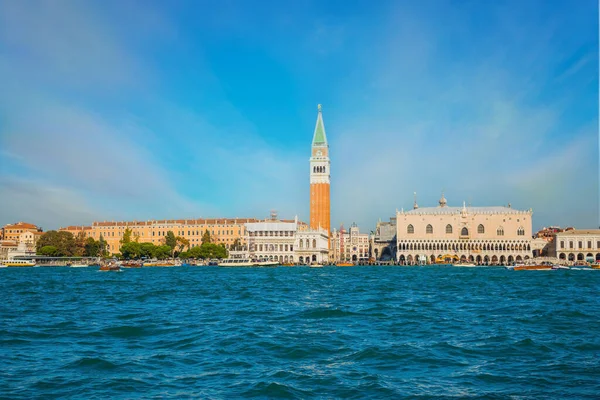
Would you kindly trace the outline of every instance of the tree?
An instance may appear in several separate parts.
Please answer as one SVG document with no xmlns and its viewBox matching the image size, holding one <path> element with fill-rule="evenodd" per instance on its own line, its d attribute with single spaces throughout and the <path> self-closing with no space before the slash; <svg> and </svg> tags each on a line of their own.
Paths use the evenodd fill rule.
<svg viewBox="0 0 600 400">
<path fill-rule="evenodd" d="M 187 252 L 191 259 L 192 258 L 196 258 L 194 259 L 202 258 L 201 255 L 202 254 L 200 246 L 194 246 Z"/>
<path fill-rule="evenodd" d="M 206 230 L 202 237 L 201 241 L 202 245 L 207 244 L 212 242 L 211 236 L 209 231 L 207 230 Z"/>
<path fill-rule="evenodd" d="M 130 242 L 121 246 L 120 251 L 124 259 L 136 259 L 140 257 L 141 251 L 141 244 L 140 244 L 136 242 Z"/>
<path fill-rule="evenodd" d="M 37 248 L 40 249 L 46 246 L 52 246 L 56 248 L 56 252 L 55 256 L 73 256 L 76 252 L 76 243 L 75 238 L 72 233 L 65 231 L 56 231 L 52 230 L 45 233 L 39 239 L 37 244 Z"/>
<path fill-rule="evenodd" d="M 170 250 L 174 250 L 177 244 L 177 241 L 173 231 L 168 231 L 167 234 L 164 239 L 165 245 L 169 246 L 172 249 Z"/>
<path fill-rule="evenodd" d="M 85 248 L 84 254 L 85 256 L 90 257 L 96 257 L 99 255 L 100 249 L 100 242 L 96 241 L 92 237 L 88 237 L 85 243 L 84 250 Z"/>
<path fill-rule="evenodd" d="M 242 247 L 240 238 L 236 238 L 233 243 L 231 247 L 231 250 L 237 251 L 242 250 Z"/>
<path fill-rule="evenodd" d="M 176 236 L 176 241 L 179 253 L 183 251 L 185 247 L 189 247 L 190 243 L 188 239 L 184 238 L 185 237 L 178 236 L 177 238 Z"/>
<path fill-rule="evenodd" d="M 146 258 L 150 258 L 154 257 L 154 253 L 156 246 L 152 243 L 141 243 L 140 248 L 140 257 Z"/>
<path fill-rule="evenodd" d="M 184 251 L 179 253 L 178 257 L 183 260 L 187 260 L 187 259 L 191 258 L 191 257 L 188 251 Z"/>
<path fill-rule="evenodd" d="M 79 232 L 75 238 L 75 242 L 73 254 L 75 256 L 84 256 L 85 254 L 85 246 L 86 242 L 85 233 L 83 232 Z"/>
<path fill-rule="evenodd" d="M 163 245 L 161 246 L 156 246 L 153 252 L 153 257 L 157 258 L 158 259 L 164 259 L 168 258 L 171 254 L 172 250 L 168 245 Z"/>
<path fill-rule="evenodd" d="M 56 256 L 58 250 L 57 249 L 55 246 L 47 245 L 38 249 L 37 253 L 38 255 L 49 256 Z"/>
<path fill-rule="evenodd" d="M 132 232 L 130 228 L 126 228 L 126 230 L 124 231 L 122 239 L 120 240 L 120 244 L 123 245 L 127 244 L 131 242 L 132 234 Z"/>
<path fill-rule="evenodd" d="M 99 255 L 102 257 L 107 257 L 108 255 L 107 246 L 108 246 L 102 235 L 100 235 L 99 240 Z"/>
</svg>

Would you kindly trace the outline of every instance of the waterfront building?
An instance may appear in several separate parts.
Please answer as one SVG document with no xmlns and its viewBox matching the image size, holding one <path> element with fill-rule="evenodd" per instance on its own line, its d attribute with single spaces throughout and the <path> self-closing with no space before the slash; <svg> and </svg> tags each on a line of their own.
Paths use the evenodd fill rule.
<svg viewBox="0 0 600 400">
<path fill-rule="evenodd" d="M 555 253 L 558 258 L 563 261 L 582 261 L 591 260 L 600 261 L 600 229 L 590 229 L 586 230 L 576 229 L 571 229 L 556 233 L 554 242 L 555 244 Z"/>
<path fill-rule="evenodd" d="M 40 237 L 44 234 L 43 232 L 26 230 L 19 236 L 18 243 L 23 244 L 28 251 L 35 251 L 36 249 L 37 243 Z"/>
<path fill-rule="evenodd" d="M 328 233 L 325 229 L 321 228 L 313 229 L 303 229 L 300 227 L 296 234 L 295 249 L 295 255 L 300 265 L 311 264 L 323 264 L 329 262 L 329 256 Z"/>
<path fill-rule="evenodd" d="M 330 168 L 329 149 L 322 117 L 322 106 L 319 104 L 316 124 L 313 136 L 310 163 L 310 219 L 309 224 L 312 230 L 317 230 L 323 227 L 329 234 L 330 230 Z"/>
<path fill-rule="evenodd" d="M 293 221 L 285 220 L 278 220 L 276 213 L 272 213 L 271 218 L 263 221 L 251 222 L 245 224 L 245 229 L 247 233 L 246 242 L 248 246 L 249 257 L 272 261 L 277 261 L 281 263 L 293 263 L 297 261 L 294 251 L 296 243 L 296 235 L 299 223 L 297 217 Z"/>
<path fill-rule="evenodd" d="M 35 249 L 31 249 L 25 242 L 20 242 L 9 240 L 0 241 L 0 261 L 8 260 L 12 260 L 16 258 L 16 257 L 33 256 L 35 255 Z"/>
<path fill-rule="evenodd" d="M 459 260 L 473 262 L 478 264 L 495 265 L 519 262 L 531 258 L 532 224 L 532 210 L 515 210 L 511 206 L 481 207 L 468 207 L 463 203 L 463 207 L 449 207 L 443 194 L 438 207 L 419 208 L 416 201 L 411 211 L 397 211 L 397 261 L 401 264 L 416 264 L 420 259 L 433 264 L 438 260 L 455 257 Z"/>
<path fill-rule="evenodd" d="M 209 231 L 213 243 L 222 244 L 229 249 L 237 239 L 242 247 L 246 245 L 246 231 L 245 224 L 258 221 L 254 218 L 225 218 L 221 219 L 189 219 L 167 220 L 131 221 L 113 222 L 95 222 L 90 226 L 71 226 L 59 229 L 70 232 L 74 235 L 82 234 L 86 237 L 91 237 L 96 240 L 103 238 L 107 243 L 109 252 L 113 254 L 119 253 L 120 242 L 126 229 L 131 229 L 133 239 L 143 243 L 163 244 L 168 231 L 172 231 L 174 235 L 186 238 L 190 243 L 190 247 L 201 245 L 201 239 L 205 232 Z"/>
<path fill-rule="evenodd" d="M 397 246 L 396 233 L 397 229 L 396 222 L 396 217 L 394 216 L 387 222 L 377 221 L 376 228 L 374 235 L 371 235 L 371 255 L 374 259 L 386 261 L 391 260 L 396 260 L 396 244 Z"/>
<path fill-rule="evenodd" d="M 42 229 L 36 225 L 24 222 L 18 222 L 14 224 L 9 224 L 5 225 L 2 229 L 1 240 L 15 241 L 15 242 L 19 243 L 20 237 L 22 233 L 29 232 L 35 233 L 38 232 L 42 232 Z"/>
<path fill-rule="evenodd" d="M 339 231 L 334 229 L 331 235 L 330 243 L 331 247 L 330 254 L 330 262 L 365 262 L 369 260 L 370 256 L 370 235 L 366 233 L 360 233 L 359 227 L 354 222 L 348 231 L 342 225 Z"/>
</svg>

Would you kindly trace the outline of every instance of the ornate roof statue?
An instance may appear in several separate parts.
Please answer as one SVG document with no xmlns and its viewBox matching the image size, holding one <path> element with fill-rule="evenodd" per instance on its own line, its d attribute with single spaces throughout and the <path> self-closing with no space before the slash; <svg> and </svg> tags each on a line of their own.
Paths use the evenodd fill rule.
<svg viewBox="0 0 600 400">
<path fill-rule="evenodd" d="M 446 207 L 447 203 L 447 201 L 444 196 L 444 192 L 442 190 L 442 195 L 439 201 L 439 206 L 442 207 Z"/>
</svg>

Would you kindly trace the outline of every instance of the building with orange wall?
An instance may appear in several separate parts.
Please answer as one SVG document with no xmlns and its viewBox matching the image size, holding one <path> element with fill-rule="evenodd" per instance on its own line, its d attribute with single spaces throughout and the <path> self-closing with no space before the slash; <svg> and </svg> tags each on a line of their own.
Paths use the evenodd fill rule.
<svg viewBox="0 0 600 400">
<path fill-rule="evenodd" d="M 42 232 L 41 228 L 35 225 L 29 223 L 23 222 L 18 222 L 14 224 L 7 224 L 2 228 L 2 232 L 0 236 L 1 240 L 12 241 L 19 243 L 21 234 L 28 232 L 36 233 L 37 232 Z"/>
<path fill-rule="evenodd" d="M 320 104 L 318 106 L 318 114 L 313 137 L 310 162 L 310 228 L 316 230 L 320 228 L 324 229 L 329 235 L 330 231 L 330 168 L 329 147 L 327 141 L 322 115 L 322 108 Z"/>
<path fill-rule="evenodd" d="M 109 252 L 113 254 L 119 253 L 120 243 L 126 230 L 130 229 L 132 233 L 132 240 L 137 240 L 141 243 L 152 243 L 156 245 L 164 244 L 164 239 L 168 231 L 173 231 L 174 235 L 186 238 L 190 243 L 190 247 L 199 246 L 203 235 L 207 230 L 211 235 L 213 243 L 224 244 L 226 248 L 230 248 L 238 238 L 241 245 L 246 246 L 246 223 L 259 221 L 252 218 L 239 218 L 227 219 L 220 219 L 158 220 L 143 221 L 95 222 L 90 226 L 71 226 L 59 229 L 63 231 L 67 231 L 76 236 L 82 233 L 86 238 L 91 237 L 98 241 L 102 237 L 107 243 Z"/>
</svg>

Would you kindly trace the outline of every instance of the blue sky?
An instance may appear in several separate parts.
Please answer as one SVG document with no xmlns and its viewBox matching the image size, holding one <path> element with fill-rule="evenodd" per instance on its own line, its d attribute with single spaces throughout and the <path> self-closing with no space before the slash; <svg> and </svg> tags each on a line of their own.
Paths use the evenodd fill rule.
<svg viewBox="0 0 600 400">
<path fill-rule="evenodd" d="M 132 2 L 38 1 L 0 1 L 0 224 L 26 219 L 47 229 L 102 220 L 214 217 L 266 217 L 273 208 L 283 217 L 308 218 L 308 161 L 318 102 L 322 104 L 332 160 L 332 226 L 357 222 L 363 230 L 372 230 L 378 218 L 386 220 L 398 209 L 411 207 L 415 190 L 421 206 L 434 206 L 443 189 L 450 205 L 503 205 L 534 210 L 534 228 L 551 225 L 599 226 L 598 61 L 598 10 L 596 1 L 310 1 Z"/>
</svg>

